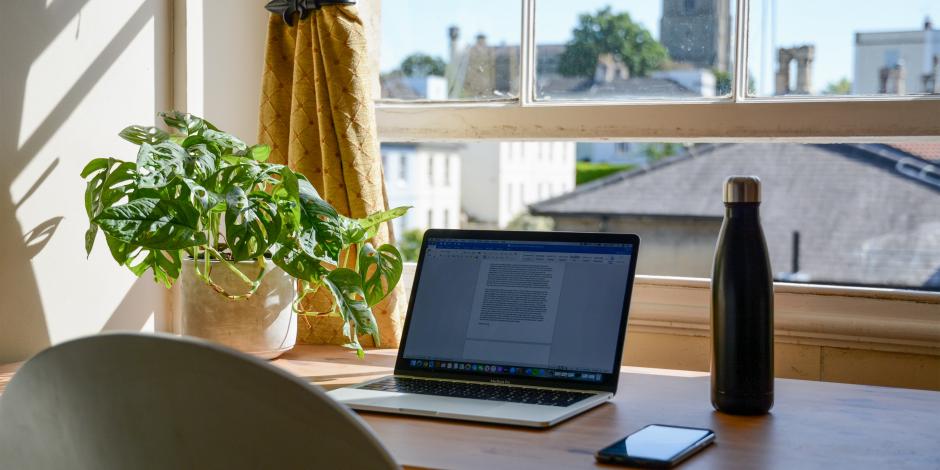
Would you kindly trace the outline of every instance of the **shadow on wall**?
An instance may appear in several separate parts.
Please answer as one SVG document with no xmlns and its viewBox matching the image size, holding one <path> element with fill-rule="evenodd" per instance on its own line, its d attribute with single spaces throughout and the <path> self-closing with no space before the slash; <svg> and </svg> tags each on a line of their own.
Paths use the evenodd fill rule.
<svg viewBox="0 0 940 470">
<path fill-rule="evenodd" d="M 161 305 L 164 301 L 167 292 L 161 286 L 158 290 L 153 288 L 154 281 L 148 272 L 139 277 L 127 292 L 122 300 L 100 331 L 140 331 L 149 323 L 159 330 L 165 329 L 169 322 L 163 315 L 164 309 L 142 309 L 140 305 Z"/>
<path fill-rule="evenodd" d="M 58 165 L 58 158 L 39 176 L 20 200 L 13 200 L 11 186 L 29 163 L 67 121 L 94 86 L 153 17 L 154 2 L 148 0 L 140 7 L 30 135 L 21 135 L 25 107 L 24 98 L 31 67 L 40 55 L 81 11 L 89 0 L 57 0 L 50 2 L 23 0 L 5 4 L 0 19 L 0 55 L 3 59 L 3 72 L 0 78 L 0 101 L 2 108 L 0 127 L 0 186 L 4 190 L 0 197 L 0 250 L 2 262 L 0 275 L 0 359 L 8 359 L 23 355 L 25 351 L 37 352 L 51 343 L 37 281 L 30 260 L 40 252 L 52 238 L 63 219 L 60 207 L 50 207 L 50 211 L 58 211 L 36 227 L 24 230 L 17 217 L 17 210 L 45 181 Z M 122 316 L 120 307 L 114 316 Z"/>
</svg>

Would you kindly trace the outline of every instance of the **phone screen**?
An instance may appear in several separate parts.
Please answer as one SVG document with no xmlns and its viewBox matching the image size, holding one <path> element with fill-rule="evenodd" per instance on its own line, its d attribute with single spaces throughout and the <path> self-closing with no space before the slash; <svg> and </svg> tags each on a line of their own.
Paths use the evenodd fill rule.
<svg viewBox="0 0 940 470">
<path fill-rule="evenodd" d="M 676 463 L 683 458 L 691 454 L 691 450 L 703 447 L 713 440 L 714 433 L 707 429 L 690 428 L 658 425 L 653 424 L 646 427 L 607 447 L 598 453 L 598 457 L 624 462 L 636 462 L 640 461 L 670 463 Z"/>
</svg>

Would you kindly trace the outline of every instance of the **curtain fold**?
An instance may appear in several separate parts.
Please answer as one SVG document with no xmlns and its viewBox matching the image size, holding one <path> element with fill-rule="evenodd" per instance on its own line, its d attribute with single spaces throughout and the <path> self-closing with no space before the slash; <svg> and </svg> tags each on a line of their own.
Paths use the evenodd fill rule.
<svg viewBox="0 0 940 470">
<path fill-rule="evenodd" d="M 371 69 L 363 25 L 354 6 L 328 5 L 314 11 L 305 19 L 296 18 L 294 27 L 287 25 L 280 16 L 271 14 L 269 21 L 260 110 L 259 142 L 271 146 L 271 162 L 286 164 L 306 176 L 321 195 L 342 214 L 356 218 L 387 209 L 387 205 L 370 87 Z M 397 347 L 401 333 L 404 300 L 400 284 L 387 298 L 373 308 L 379 327 L 383 347 Z M 340 319 L 333 317 L 303 317 L 300 322 L 299 341 L 309 343 L 344 344 Z M 384 225 L 374 240 L 375 246 L 390 241 L 389 223 Z M 324 297 L 312 299 L 311 309 L 321 309 L 327 301 Z M 370 337 L 361 336 L 363 346 L 372 344 Z"/>
</svg>

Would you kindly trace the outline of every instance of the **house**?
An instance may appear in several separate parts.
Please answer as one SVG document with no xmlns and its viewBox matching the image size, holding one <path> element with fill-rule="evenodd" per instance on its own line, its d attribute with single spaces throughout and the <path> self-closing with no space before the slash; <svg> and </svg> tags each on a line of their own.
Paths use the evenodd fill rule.
<svg viewBox="0 0 940 470">
<path fill-rule="evenodd" d="M 410 144 L 381 144 L 381 153 L 385 175 L 386 189 L 390 207 L 411 206 L 411 210 L 400 218 L 393 221 L 395 233 L 400 234 L 410 230 L 432 228 L 460 228 L 461 208 L 461 168 L 459 154 L 463 147 L 455 144 L 429 143 Z"/>
<path fill-rule="evenodd" d="M 855 62 L 853 88 L 853 94 L 873 94 L 940 93 L 940 82 L 937 77 L 940 72 L 940 32 L 934 26 L 930 18 L 926 18 L 921 30 L 905 31 L 858 32 L 855 38 Z"/>
<path fill-rule="evenodd" d="M 812 145 L 764 143 L 711 145 L 660 162 L 647 169 L 618 174 L 582 186 L 571 193 L 530 206 L 532 214 L 553 217 L 556 230 L 636 232 L 645 240 L 637 271 L 646 274 L 698 277 L 709 277 L 716 240 L 723 219 L 722 184 L 727 175 L 758 175 L 763 183 L 762 222 L 776 279 L 820 283 L 902 287 L 940 290 L 940 183 L 936 164 L 886 145 Z"/>
<path fill-rule="evenodd" d="M 469 220 L 477 226 L 505 228 L 517 215 L 525 213 L 527 205 L 566 193 L 575 188 L 575 143 L 570 141 L 553 142 L 474 142 L 465 144 L 461 151 L 461 191 L 462 207 Z"/>
</svg>

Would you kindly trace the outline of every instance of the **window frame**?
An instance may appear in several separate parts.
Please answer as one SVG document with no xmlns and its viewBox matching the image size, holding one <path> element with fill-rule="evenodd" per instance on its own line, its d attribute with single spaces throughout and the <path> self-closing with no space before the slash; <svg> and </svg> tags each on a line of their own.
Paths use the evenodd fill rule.
<svg viewBox="0 0 940 470">
<path fill-rule="evenodd" d="M 814 96 L 759 97 L 747 95 L 747 77 L 750 0 L 734 0 L 734 69 L 731 97 L 703 98 L 691 100 L 647 99 L 628 101 L 537 100 L 534 89 L 536 0 L 520 0 L 522 9 L 520 46 L 519 97 L 506 100 L 466 101 L 416 101 L 376 100 L 376 119 L 380 138 L 387 141 L 407 142 L 426 141 L 513 140 L 627 140 L 641 142 L 733 142 L 768 140 L 810 143 L 859 142 L 863 143 L 940 140 L 940 95 L 818 97 Z"/>
<path fill-rule="evenodd" d="M 534 20 L 536 0 L 522 0 L 522 21 L 519 98 L 513 100 L 422 102 L 375 100 L 375 113 L 379 139 L 387 142 L 539 141 L 616 141 L 692 143 L 750 142 L 855 143 L 940 142 L 940 95 L 810 97 L 803 96 L 759 97 L 747 96 L 747 71 L 750 0 L 735 0 L 732 96 L 691 100 L 583 101 L 536 101 L 533 88 L 535 32 Z M 775 283 L 775 299 L 778 304 L 777 333 L 796 343 L 813 342 L 834 347 L 907 351 L 913 348 L 922 353 L 940 356 L 940 320 L 930 315 L 940 307 L 940 292 L 808 284 Z M 638 275 L 631 321 L 651 331 L 707 336 L 709 279 Z M 381 2 L 366 2 L 359 7 L 378 16 Z M 411 273 L 414 265 L 407 265 L 406 272 Z"/>
</svg>

